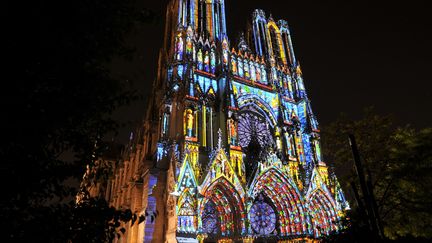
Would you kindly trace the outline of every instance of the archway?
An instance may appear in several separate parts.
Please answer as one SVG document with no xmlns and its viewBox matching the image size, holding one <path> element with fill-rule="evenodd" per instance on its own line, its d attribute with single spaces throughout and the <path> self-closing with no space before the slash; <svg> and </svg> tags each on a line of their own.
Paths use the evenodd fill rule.
<svg viewBox="0 0 432 243">
<path fill-rule="evenodd" d="M 316 238 L 324 234 L 328 234 L 332 231 L 337 230 L 337 222 L 338 218 L 336 213 L 334 204 L 331 200 L 321 189 L 316 189 L 318 190 L 314 191 L 308 199 L 307 205 L 309 213 L 311 217 L 311 221 L 313 233 Z"/>
<path fill-rule="evenodd" d="M 245 227 L 245 218 L 246 218 L 243 201 L 236 189 L 228 180 L 223 177 L 220 177 L 210 185 L 204 193 L 204 198 L 201 203 L 200 209 L 201 217 L 201 231 L 207 233 L 210 238 L 230 237 L 235 238 L 246 232 Z"/>
<path fill-rule="evenodd" d="M 253 198 L 262 193 L 269 199 L 276 210 L 276 212 L 278 219 L 278 234 L 282 236 L 301 235 L 308 233 L 307 224 L 307 220 L 305 216 L 305 212 L 302 200 L 297 188 L 281 172 L 275 168 L 270 168 L 258 177 L 251 186 L 250 193 L 249 193 Z"/>
</svg>

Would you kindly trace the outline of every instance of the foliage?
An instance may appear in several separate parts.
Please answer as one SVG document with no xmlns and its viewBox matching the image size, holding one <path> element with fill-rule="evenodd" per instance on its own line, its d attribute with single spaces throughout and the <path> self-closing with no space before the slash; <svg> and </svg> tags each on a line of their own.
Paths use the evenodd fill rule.
<svg viewBox="0 0 432 243">
<path fill-rule="evenodd" d="M 365 173 L 372 183 L 373 192 L 376 200 L 380 219 L 384 228 L 384 236 L 390 239 L 400 239 L 404 237 L 423 237 L 428 238 L 432 237 L 432 214 L 431 210 L 432 202 L 432 129 L 428 128 L 418 131 L 409 127 L 395 127 L 390 116 L 381 116 L 374 113 L 372 109 L 366 109 L 363 119 L 352 121 L 343 116 L 323 129 L 323 149 L 325 157 L 332 161 L 338 174 L 345 192 L 351 192 L 351 202 L 355 202 L 350 184 L 353 180 L 358 186 L 358 179 L 352 168 L 354 164 L 350 147 L 348 141 L 348 134 L 354 134 L 357 142 L 362 162 L 364 163 Z M 348 231 L 355 231 L 364 230 L 365 223 L 358 211 L 356 206 L 352 213 L 351 220 L 352 227 Z"/>
<path fill-rule="evenodd" d="M 116 130 L 120 125 L 109 116 L 118 107 L 130 103 L 138 97 L 131 87 L 129 81 L 113 79 L 106 67 L 114 55 L 125 55 L 131 52 L 124 43 L 125 36 L 139 21 L 148 20 L 148 11 L 144 17 L 135 6 L 135 0 L 113 0 L 109 1 L 89 0 L 80 0 L 69 3 L 47 0 L 48 1 L 8 2 L 3 12 L 10 24 L 4 30 L 3 40 L 7 49 L 3 53 L 4 60 L 8 62 L 5 74 L 8 86 L 3 86 L 1 97 L 3 120 L 0 154 L 3 190 L 0 205 L 3 232 L 8 232 L 3 237 L 4 241 L 35 242 L 64 242 L 74 239 L 78 242 L 95 241 L 103 241 L 107 223 L 115 219 L 116 213 L 101 201 L 91 200 L 77 207 L 73 204 L 74 196 L 77 192 L 75 185 L 84 174 L 85 166 L 100 154 L 99 148 L 95 147 L 95 143 L 108 133 Z"/>
</svg>

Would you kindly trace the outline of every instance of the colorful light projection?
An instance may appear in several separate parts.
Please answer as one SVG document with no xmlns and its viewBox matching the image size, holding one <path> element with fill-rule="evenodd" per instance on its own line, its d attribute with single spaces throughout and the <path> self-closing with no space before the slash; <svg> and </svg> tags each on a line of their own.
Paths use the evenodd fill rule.
<svg viewBox="0 0 432 243">
<path fill-rule="evenodd" d="M 202 215 L 202 231 L 210 235 L 214 235 L 218 234 L 220 226 L 218 215 L 218 211 L 216 209 L 216 205 L 211 201 L 210 201 L 205 204 L 204 209 Z"/>
<path fill-rule="evenodd" d="M 248 56 L 245 54 L 240 54 L 242 53 L 237 54 L 233 48 L 231 56 L 231 73 L 235 76 L 243 78 L 251 81 L 260 83 L 268 86 L 267 77 L 267 72 L 266 72 L 263 59 L 256 58 L 252 55 Z"/>
<path fill-rule="evenodd" d="M 182 60 L 183 58 L 183 53 L 184 45 L 182 35 L 183 34 L 179 33 L 176 39 L 176 48 L 175 46 L 176 58 L 178 60 Z"/>
<path fill-rule="evenodd" d="M 209 186 L 204 194 L 205 196 L 201 204 L 202 206 L 201 212 L 204 212 L 201 224 L 202 229 L 207 232 L 220 232 L 220 236 L 231 236 L 244 234 L 246 231 L 246 217 L 243 199 L 239 194 L 235 188 L 226 178 L 222 176 L 217 179 Z M 208 216 L 208 209 L 205 208 L 211 207 L 215 208 L 218 221 L 218 229 L 213 228 L 215 222 L 214 218 Z"/>
<path fill-rule="evenodd" d="M 233 92 L 235 97 L 238 101 L 240 106 L 242 106 L 242 103 L 248 102 L 249 98 L 253 98 L 250 96 L 253 95 L 254 102 L 263 107 L 270 106 L 273 117 L 277 119 L 279 112 L 279 99 L 278 94 L 266 91 L 256 87 L 252 87 L 248 85 L 233 81 Z M 266 110 L 269 108 L 265 108 Z"/>
<path fill-rule="evenodd" d="M 238 130 L 240 137 L 239 145 L 244 148 L 248 147 L 252 139 L 256 140 L 262 148 L 266 148 L 274 143 L 269 126 L 266 122 L 265 118 L 257 113 L 250 112 L 246 112 L 239 115 L 239 125 Z"/>
<path fill-rule="evenodd" d="M 218 88 L 217 81 L 214 79 L 207 77 L 195 74 L 194 77 L 196 83 L 198 83 L 201 92 L 205 94 L 206 93 L 211 89 L 214 91 L 212 92 L 217 92 Z"/>
<path fill-rule="evenodd" d="M 290 235 L 299 235 L 308 233 L 307 220 L 303 204 L 299 192 L 294 183 L 293 183 L 286 178 L 281 171 L 280 171 L 274 167 L 261 172 L 259 177 L 256 178 L 252 184 L 252 191 L 249 192 L 249 195 L 254 198 L 261 193 L 267 196 L 270 200 L 274 208 L 276 208 L 276 214 L 278 215 L 279 223 L 278 233 L 283 236 Z"/>
<path fill-rule="evenodd" d="M 249 216 L 250 218 L 251 227 L 256 234 L 261 235 L 268 235 L 274 232 L 276 228 L 276 224 L 277 218 L 274 210 L 268 203 L 264 201 L 264 197 L 261 193 L 258 198 L 254 203 L 250 210 Z"/>
<path fill-rule="evenodd" d="M 185 233 L 192 233 L 196 232 L 197 228 L 197 213 L 196 209 L 198 206 L 197 198 L 196 197 L 197 189 L 198 184 L 196 178 L 199 174 L 197 165 L 198 161 L 198 147 L 193 144 L 187 144 L 187 149 L 189 153 L 186 155 L 178 176 L 178 182 L 175 191 L 180 194 L 177 203 L 177 214 L 178 218 L 177 231 Z"/>
<path fill-rule="evenodd" d="M 178 226 L 177 231 L 201 239 L 206 235 L 215 240 L 231 242 L 238 239 L 274 236 L 286 239 L 308 235 L 318 237 L 337 229 L 336 221 L 347 204 L 336 178 L 328 175 L 327 168 L 322 160 L 318 123 L 313 113 L 305 90 L 301 70 L 294 55 L 287 22 L 282 20 L 276 22 L 266 18 L 263 10 L 255 10 L 253 17 L 251 43 L 242 40 L 238 49 L 230 49 L 225 27 L 224 0 L 207 1 L 181 0 L 179 6 L 178 31 L 174 36 L 172 64 L 168 69 L 168 79 L 175 92 L 185 87 L 185 101 L 183 120 L 183 134 L 185 139 L 177 144 L 184 149 L 177 158 L 183 157 L 181 166 L 177 167 L 177 182 L 176 186 Z M 169 111 L 161 117 L 161 137 L 165 139 L 176 131 L 168 131 L 170 116 Z M 168 143 L 159 143 L 157 149 L 157 161 L 168 156 Z M 220 127 L 224 131 L 215 147 L 214 130 Z M 266 150 L 249 157 L 251 148 Z M 220 98 L 221 107 L 216 107 L 213 103 Z M 260 146 L 248 146 L 254 139 Z M 255 45 L 253 54 L 248 45 Z"/>
<path fill-rule="evenodd" d="M 315 237 L 320 237 L 321 235 L 328 234 L 332 231 L 336 231 L 338 229 L 337 224 L 337 216 L 334 207 L 329 199 L 322 190 L 319 189 L 312 193 L 312 194 L 309 198 L 307 206 L 309 210 L 308 210 L 311 217 L 311 221 L 313 233 Z"/>
</svg>

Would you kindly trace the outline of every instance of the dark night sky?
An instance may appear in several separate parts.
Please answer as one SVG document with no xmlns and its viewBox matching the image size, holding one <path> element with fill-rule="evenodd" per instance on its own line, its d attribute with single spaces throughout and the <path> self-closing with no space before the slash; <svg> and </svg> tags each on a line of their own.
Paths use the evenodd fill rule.
<svg viewBox="0 0 432 243">
<path fill-rule="evenodd" d="M 432 115 L 429 107 L 432 103 L 432 79 L 429 73 L 432 68 L 432 22 L 430 18 L 431 9 L 425 1 L 406 1 L 399 3 L 395 1 L 329 1 L 249 0 L 225 0 L 228 34 L 232 45 L 237 40 L 238 32 L 243 30 L 250 19 L 253 9 L 262 8 L 268 16 L 271 12 L 274 19 L 286 19 L 290 25 L 295 53 L 302 66 L 307 91 L 314 111 L 322 125 L 330 122 L 342 112 L 346 113 L 354 118 L 359 118 L 364 107 L 373 105 L 380 114 L 394 114 L 398 125 L 411 124 L 415 127 L 420 128 L 432 125 Z M 130 36 L 130 44 L 137 48 L 136 57 L 133 62 L 117 61 L 113 63 L 114 75 L 130 79 L 139 90 L 149 98 L 151 82 L 155 78 L 158 51 L 162 44 L 164 24 L 162 20 L 155 24 L 145 24 Z M 141 120 L 145 112 L 144 102 L 139 102 L 133 106 L 120 110 L 115 116 L 134 122 Z M 143 1 L 146 7 L 164 16 L 167 1 Z M 130 126 L 121 130 L 120 140 L 125 140 Z"/>
</svg>

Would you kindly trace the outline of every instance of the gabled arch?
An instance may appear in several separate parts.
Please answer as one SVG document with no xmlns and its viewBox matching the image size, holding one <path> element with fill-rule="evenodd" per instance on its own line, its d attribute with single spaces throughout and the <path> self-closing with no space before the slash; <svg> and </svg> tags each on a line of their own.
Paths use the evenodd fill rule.
<svg viewBox="0 0 432 243">
<path fill-rule="evenodd" d="M 218 233 L 223 236 L 238 236 L 246 233 L 245 222 L 246 217 L 244 203 L 244 199 L 236 189 L 234 185 L 229 182 L 223 175 L 213 182 L 201 192 L 204 197 L 200 204 L 199 209 L 200 214 L 202 215 L 207 204 L 210 203 L 215 206 L 218 216 Z M 204 226 L 205 222 L 201 221 L 199 224 L 202 231 Z"/>
<path fill-rule="evenodd" d="M 198 184 L 195 175 L 194 171 L 190 163 L 190 154 L 187 154 L 185 158 L 181 168 L 180 169 L 180 173 L 178 177 L 177 184 L 177 189 L 181 189 L 183 187 L 188 187 L 192 188 L 193 187 L 197 187 Z M 186 184 L 186 182 L 192 184 L 189 186 L 184 186 L 181 184 L 185 182 Z"/>
<path fill-rule="evenodd" d="M 308 234 L 308 221 L 306 216 L 305 218 L 305 212 L 301 195 L 294 183 L 293 183 L 278 169 L 274 167 L 270 167 L 258 175 L 252 183 L 249 192 L 250 197 L 255 198 L 260 193 L 264 193 L 271 201 L 277 211 L 279 224 L 278 233 L 282 236 Z"/>
<path fill-rule="evenodd" d="M 312 228 L 311 230 L 315 237 L 319 237 L 323 234 L 328 234 L 332 231 L 338 230 L 337 222 L 339 219 L 337 213 L 337 209 L 336 204 L 327 187 L 323 181 L 319 173 L 315 167 L 312 173 L 310 186 L 309 187 L 306 198 L 306 206 L 311 219 L 311 224 Z"/>
<path fill-rule="evenodd" d="M 321 189 L 317 189 L 308 197 L 306 205 L 311 219 L 312 232 L 315 237 L 318 237 L 324 234 L 328 234 L 332 231 L 338 230 L 337 224 L 338 218 L 333 200 Z"/>
</svg>

